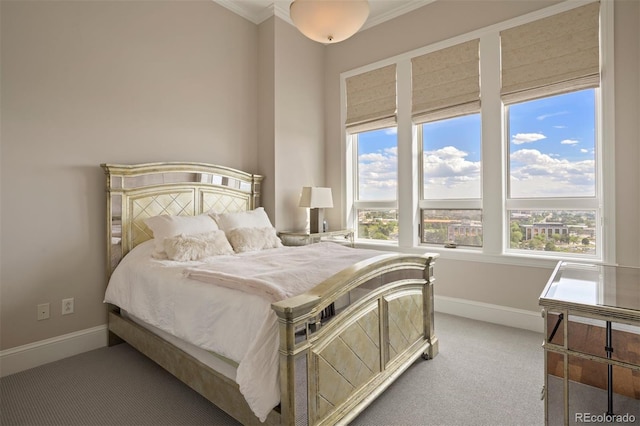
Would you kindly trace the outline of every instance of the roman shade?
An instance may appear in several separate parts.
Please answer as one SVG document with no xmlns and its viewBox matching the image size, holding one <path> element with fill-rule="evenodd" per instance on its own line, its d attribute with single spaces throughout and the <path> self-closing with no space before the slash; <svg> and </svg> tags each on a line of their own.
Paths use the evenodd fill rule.
<svg viewBox="0 0 640 426">
<path fill-rule="evenodd" d="M 350 77 L 346 79 L 346 95 L 347 109 L 346 128 L 349 133 L 355 133 L 388 127 L 396 124 L 396 64 L 384 67 Z"/>
<path fill-rule="evenodd" d="M 599 72 L 599 2 L 595 2 L 555 15 L 502 31 L 500 35 L 501 40 L 502 82 L 501 95 L 504 103 L 506 104 L 588 88 L 598 87 L 600 79 Z"/>
<path fill-rule="evenodd" d="M 415 123 L 419 123 L 457 116 L 479 111 L 480 107 L 479 52 L 479 39 L 476 39 L 420 56 L 412 59 L 412 118 Z"/>
</svg>

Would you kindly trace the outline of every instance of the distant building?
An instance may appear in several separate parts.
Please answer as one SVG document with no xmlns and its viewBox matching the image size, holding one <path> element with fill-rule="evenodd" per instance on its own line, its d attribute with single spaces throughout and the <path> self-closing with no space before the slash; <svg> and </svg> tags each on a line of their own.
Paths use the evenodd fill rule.
<svg viewBox="0 0 640 426">
<path fill-rule="evenodd" d="M 553 238 L 553 235 L 558 235 L 562 236 L 573 235 L 585 237 L 595 238 L 595 228 L 584 225 L 566 225 L 562 223 L 552 222 L 546 222 L 544 223 L 535 223 L 532 225 L 521 225 L 525 232 L 524 240 L 530 240 L 539 235 L 549 239 Z"/>
<path fill-rule="evenodd" d="M 546 222 L 542 223 L 535 223 L 532 225 L 521 225 L 524 229 L 524 240 L 531 240 L 535 237 L 539 235 L 543 235 L 547 238 L 553 238 L 553 235 L 569 235 L 569 227 L 563 223 L 553 222 Z"/>
<path fill-rule="evenodd" d="M 548 239 L 553 238 L 553 235 L 569 235 L 569 228 L 565 225 L 561 223 L 551 222 L 547 222 L 543 223 L 535 223 L 532 225 L 521 225 L 524 229 L 525 233 L 524 240 L 530 240 L 539 235 L 543 235 Z"/>
<path fill-rule="evenodd" d="M 458 237 L 464 236 L 465 237 L 482 236 L 482 222 L 466 222 L 464 223 L 460 223 L 450 224 L 447 229 L 448 235 L 448 241 L 457 241 Z"/>
</svg>

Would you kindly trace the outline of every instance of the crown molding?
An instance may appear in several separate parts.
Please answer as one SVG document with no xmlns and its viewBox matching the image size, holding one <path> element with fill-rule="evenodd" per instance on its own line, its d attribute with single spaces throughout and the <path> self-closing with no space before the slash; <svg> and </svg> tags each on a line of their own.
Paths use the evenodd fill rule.
<svg viewBox="0 0 640 426">
<path fill-rule="evenodd" d="M 292 25 L 294 25 L 292 20 L 291 20 L 289 12 L 290 2 L 280 2 L 282 1 L 275 3 L 274 10 L 274 15 Z"/>
<path fill-rule="evenodd" d="M 437 0 L 409 0 L 411 1 L 406 1 L 390 10 L 382 13 L 379 13 L 374 16 L 369 17 L 361 29 L 362 30 L 370 28 L 397 17 L 436 1 Z"/>
<path fill-rule="evenodd" d="M 247 6 L 250 3 L 246 3 L 235 0 L 212 0 L 216 3 L 226 8 L 236 14 L 248 20 L 257 25 L 274 15 L 274 3 L 271 3 L 267 6 L 263 8 Z"/>
<path fill-rule="evenodd" d="M 261 1 L 217 0 L 212 0 L 216 3 L 224 7 L 242 17 L 258 25 L 273 16 L 275 16 L 293 25 L 289 15 L 289 10 L 290 0 L 276 0 L 266 3 L 270 0 L 265 0 L 266 7 L 260 7 Z M 396 6 L 389 10 L 376 13 L 368 18 L 361 30 L 367 29 L 399 16 L 410 12 L 437 0 L 407 0 L 401 2 Z"/>
</svg>

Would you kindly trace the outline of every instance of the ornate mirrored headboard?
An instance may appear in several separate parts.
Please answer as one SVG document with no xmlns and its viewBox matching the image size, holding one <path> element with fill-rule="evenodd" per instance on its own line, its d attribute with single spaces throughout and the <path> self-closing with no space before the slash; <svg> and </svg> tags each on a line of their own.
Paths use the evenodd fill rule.
<svg viewBox="0 0 640 426">
<path fill-rule="evenodd" d="M 153 237 L 151 230 L 144 223 L 145 219 L 158 215 L 195 215 L 210 211 L 221 213 L 250 210 L 260 205 L 260 187 L 262 176 L 241 171 L 222 166 L 193 162 L 169 162 L 127 165 L 113 164 L 102 164 L 106 177 L 107 263 L 107 279 L 125 254 L 139 244 Z"/>
</svg>

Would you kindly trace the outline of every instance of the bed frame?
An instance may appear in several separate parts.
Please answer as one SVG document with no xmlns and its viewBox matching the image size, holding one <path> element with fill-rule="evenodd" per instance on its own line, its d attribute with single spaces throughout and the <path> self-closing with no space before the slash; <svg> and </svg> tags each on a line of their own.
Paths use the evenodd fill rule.
<svg viewBox="0 0 640 426">
<path fill-rule="evenodd" d="M 437 254 L 416 255 L 385 254 L 358 263 L 326 280 L 310 291 L 271 305 L 279 320 L 281 401 L 262 424 L 253 414 L 235 382 L 173 345 L 123 316 L 117 306 L 109 306 L 108 318 L 109 344 L 127 342 L 243 424 L 292 425 L 323 425 L 346 424 L 360 413 L 418 358 L 432 359 L 438 352 L 438 341 L 434 333 L 433 287 L 433 265 Z M 101 164 L 106 174 L 107 214 L 107 280 L 121 258 L 137 245 L 151 238 L 152 234 L 143 219 L 160 214 L 194 215 L 213 210 L 219 213 L 250 210 L 259 205 L 261 176 L 210 164 L 173 162 L 132 165 Z"/>
</svg>

